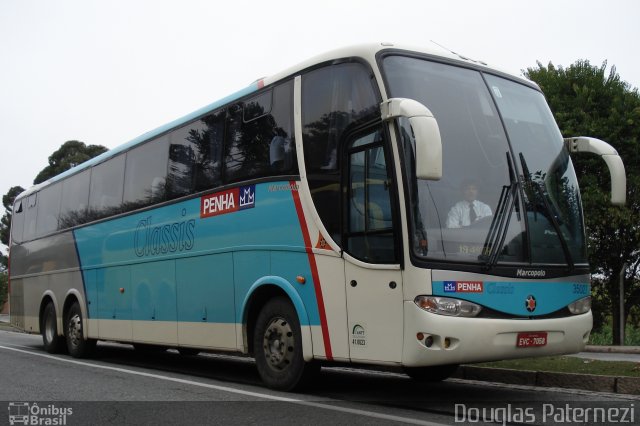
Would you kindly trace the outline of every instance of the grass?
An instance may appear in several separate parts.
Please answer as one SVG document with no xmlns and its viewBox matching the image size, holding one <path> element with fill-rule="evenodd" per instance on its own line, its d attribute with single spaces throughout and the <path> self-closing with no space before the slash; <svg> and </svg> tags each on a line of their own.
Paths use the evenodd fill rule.
<svg viewBox="0 0 640 426">
<path fill-rule="evenodd" d="M 610 324 L 606 325 L 599 330 L 592 331 L 589 341 L 589 345 L 611 345 L 613 341 L 612 328 Z M 632 325 L 627 325 L 625 328 L 625 346 L 640 346 L 640 328 Z"/>
<path fill-rule="evenodd" d="M 640 377 L 640 363 L 611 361 L 605 361 L 591 360 L 567 356 L 551 356 L 553 357 L 530 358 L 475 364 L 480 367 L 487 367 L 537 371 L 557 372 L 600 375 L 634 377 Z"/>
<path fill-rule="evenodd" d="M 640 363 L 628 362 L 590 360 L 567 356 L 555 356 L 551 357 L 531 358 L 476 364 L 479 366 L 523 370 L 558 372 L 629 377 L 640 377 Z M 611 345 L 613 340 L 611 324 L 607 324 L 599 330 L 591 332 L 589 345 Z M 625 346 L 640 346 L 640 328 L 628 324 L 625 330 Z"/>
</svg>

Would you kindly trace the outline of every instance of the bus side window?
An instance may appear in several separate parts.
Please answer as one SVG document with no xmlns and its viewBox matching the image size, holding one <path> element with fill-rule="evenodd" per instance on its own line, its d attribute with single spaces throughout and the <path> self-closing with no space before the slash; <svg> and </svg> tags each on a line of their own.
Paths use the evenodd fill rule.
<svg viewBox="0 0 640 426">
<path fill-rule="evenodd" d="M 273 102 L 271 114 L 273 121 L 274 128 L 270 132 L 271 139 L 269 145 L 269 156 L 270 174 L 297 174 L 298 172 L 294 138 L 293 119 L 293 82 L 289 81 L 274 88 L 273 93 Z"/>
<path fill-rule="evenodd" d="M 23 238 L 24 241 L 28 241 L 34 239 L 36 236 L 37 205 L 37 193 L 29 195 L 27 199 L 27 203 L 25 216 Z"/>
<path fill-rule="evenodd" d="M 170 133 L 169 157 L 166 186 L 167 190 L 167 199 L 172 199 L 209 189 L 221 185 L 221 170 L 222 166 L 221 157 L 226 113 L 225 109 L 211 113 Z"/>
<path fill-rule="evenodd" d="M 14 204 L 13 211 L 11 219 L 11 238 L 14 243 L 21 243 L 23 240 L 23 231 L 25 218 L 25 214 L 26 198 L 18 201 Z"/>
<path fill-rule="evenodd" d="M 89 203 L 92 219 L 99 219 L 110 215 L 119 213 L 122 204 L 123 194 L 123 187 L 125 167 L 125 155 L 121 154 L 102 163 L 92 167 Z"/>
<path fill-rule="evenodd" d="M 364 261 L 375 263 L 392 263 L 397 261 L 396 248 L 393 229 L 390 184 L 390 176 L 387 168 L 384 150 L 382 143 L 382 134 L 381 129 L 359 137 L 352 142 L 348 151 L 348 165 L 349 169 L 347 189 L 346 227 L 345 234 L 347 251 L 355 257 Z"/>
<path fill-rule="evenodd" d="M 360 63 L 353 62 L 333 65 L 313 70 L 302 76 L 302 117 L 306 172 L 315 207 L 325 227 L 336 243 L 341 244 L 341 195 L 340 190 L 342 165 L 340 155 L 343 134 L 352 128 L 380 117 L 379 100 L 376 89 L 373 85 L 369 70 Z"/>
<path fill-rule="evenodd" d="M 294 172 L 295 156 L 292 121 L 292 82 L 287 82 L 272 89 L 268 89 L 241 103 L 232 106 L 228 109 L 227 130 L 225 141 L 225 182 L 232 182 Z"/>
<path fill-rule="evenodd" d="M 168 153 L 168 136 L 163 136 L 132 149 L 126 155 L 126 161 L 124 187 L 124 206 L 126 210 L 131 210 L 155 203 L 161 202 L 165 200 L 165 187 Z"/>
<path fill-rule="evenodd" d="M 88 222 L 88 207 L 90 176 L 91 170 L 87 169 L 79 173 L 64 179 L 62 184 L 63 188 L 62 191 L 60 215 L 58 221 L 59 229 L 65 229 Z"/>
<path fill-rule="evenodd" d="M 36 233 L 37 237 L 40 237 L 55 231 L 58 229 L 58 220 L 61 202 L 62 187 L 62 183 L 59 182 L 42 189 L 39 193 L 39 197 L 38 210 L 36 224 Z"/>
</svg>

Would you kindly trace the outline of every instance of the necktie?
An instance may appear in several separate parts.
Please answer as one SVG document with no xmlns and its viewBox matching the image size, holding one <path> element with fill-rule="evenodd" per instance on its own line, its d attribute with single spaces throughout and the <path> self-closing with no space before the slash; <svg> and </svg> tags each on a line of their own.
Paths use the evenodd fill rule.
<svg viewBox="0 0 640 426">
<path fill-rule="evenodd" d="M 470 225 L 474 223 L 477 217 L 473 207 L 473 202 L 469 202 L 469 223 Z"/>
</svg>

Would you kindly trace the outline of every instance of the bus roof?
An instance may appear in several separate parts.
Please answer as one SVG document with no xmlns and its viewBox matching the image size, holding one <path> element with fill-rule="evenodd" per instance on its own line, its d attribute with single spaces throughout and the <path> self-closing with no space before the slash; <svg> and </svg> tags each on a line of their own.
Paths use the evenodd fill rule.
<svg viewBox="0 0 640 426">
<path fill-rule="evenodd" d="M 396 45 L 392 43 L 370 43 L 336 49 L 314 57 L 278 73 L 255 81 L 248 86 L 240 90 L 175 120 L 139 136 L 127 142 L 82 163 L 43 182 L 31 187 L 16 197 L 17 201 L 51 184 L 96 165 L 131 149 L 164 133 L 187 123 L 214 110 L 257 91 L 261 88 L 298 73 L 313 66 L 339 59 L 359 57 L 374 63 L 378 53 L 384 50 L 394 50 L 420 53 L 469 66 L 481 68 L 486 71 L 498 72 L 528 85 L 537 87 L 534 83 L 512 73 L 489 66 L 485 63 L 439 48 L 438 49 L 400 45 Z"/>
</svg>

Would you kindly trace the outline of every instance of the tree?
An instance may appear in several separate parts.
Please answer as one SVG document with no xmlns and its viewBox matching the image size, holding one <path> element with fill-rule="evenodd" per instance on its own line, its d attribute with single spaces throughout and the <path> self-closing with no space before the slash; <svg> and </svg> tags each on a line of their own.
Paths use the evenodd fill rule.
<svg viewBox="0 0 640 426">
<path fill-rule="evenodd" d="M 66 142 L 48 158 L 49 165 L 44 168 L 34 179 L 34 185 L 42 182 L 90 159 L 106 151 L 106 147 L 99 145 L 86 145 L 82 142 L 74 140 Z"/>
<path fill-rule="evenodd" d="M 550 62 L 546 67 L 539 62 L 537 68 L 528 68 L 524 74 L 539 85 L 545 94 L 563 135 L 568 136 L 588 135 L 607 141 L 615 147 L 625 163 L 627 180 L 627 204 L 623 207 L 610 206 L 608 199 L 610 181 L 607 169 L 602 160 L 594 156 L 584 155 L 573 156 L 573 161 L 581 185 L 590 264 L 593 277 L 594 313 L 595 327 L 600 328 L 610 311 L 615 319 L 619 314 L 618 303 L 618 282 L 620 274 L 624 274 L 625 294 L 625 323 L 631 308 L 640 304 L 640 188 L 640 93 L 622 80 L 613 67 L 606 73 L 606 62 L 599 67 L 593 66 L 587 61 L 581 60 L 566 68 L 556 67 Z M 619 326 L 615 320 L 613 326 L 614 343 L 619 344 Z"/>
<path fill-rule="evenodd" d="M 40 183 L 98 155 L 106 151 L 106 147 L 99 145 L 86 145 L 82 142 L 73 140 L 66 142 L 48 158 L 49 164 L 38 174 L 34 180 L 34 184 Z M 14 198 L 25 190 L 19 186 L 14 186 L 4 195 L 2 200 L 5 208 L 5 213 L 0 222 L 0 242 L 8 246 L 11 223 L 12 210 Z M 8 258 L 0 253 L 0 269 L 6 268 Z"/>
</svg>

